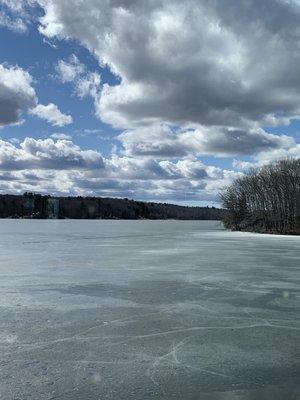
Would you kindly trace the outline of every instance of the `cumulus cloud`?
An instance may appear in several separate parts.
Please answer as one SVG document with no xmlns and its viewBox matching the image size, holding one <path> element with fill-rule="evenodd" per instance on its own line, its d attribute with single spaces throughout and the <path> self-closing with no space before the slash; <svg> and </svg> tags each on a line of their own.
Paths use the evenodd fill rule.
<svg viewBox="0 0 300 400">
<path fill-rule="evenodd" d="M 266 164 L 270 163 L 277 160 L 289 158 L 300 158 L 300 144 L 293 143 L 295 144 L 287 148 L 282 148 L 272 149 L 268 151 L 262 151 L 253 157 L 252 156 L 253 161 L 233 160 L 233 167 L 239 170 L 248 170 L 251 168 L 261 167 Z"/>
<path fill-rule="evenodd" d="M 220 189 L 232 182 L 236 178 L 243 175 L 243 172 L 206 165 L 197 158 L 190 156 L 184 156 L 178 159 L 163 159 L 150 157 L 137 157 L 114 154 L 109 158 L 103 158 L 100 152 L 93 150 L 85 150 L 74 144 L 71 140 L 59 139 L 40 139 L 26 138 L 21 144 L 0 140 L 0 192 L 8 191 L 21 192 L 25 190 L 31 190 L 55 194 L 90 195 L 129 197 L 145 200 L 187 201 L 187 200 L 215 202 Z M 295 144 L 284 152 L 280 149 L 272 149 L 267 152 L 259 152 L 255 159 L 257 163 L 268 160 L 272 157 L 277 158 L 289 154 L 300 155 L 300 146 Z M 243 170 L 241 165 L 236 164 L 233 168 Z"/>
<path fill-rule="evenodd" d="M 126 128 L 157 122 L 210 125 L 239 126 L 255 122 L 276 124 L 299 117 L 299 102 L 300 86 L 298 69 L 300 54 L 295 48 L 300 36 L 299 24 L 300 16 L 298 3 L 279 0 L 250 0 L 246 2 L 228 1 L 225 8 L 223 1 L 188 0 L 184 2 L 177 0 L 143 2 L 134 0 L 130 1 L 116 0 L 97 1 L 39 0 L 46 14 L 41 18 L 40 30 L 46 37 L 73 38 L 78 40 L 97 56 L 102 65 L 108 65 L 113 72 L 121 78 L 120 85 L 110 86 L 106 84 L 98 103 L 99 114 L 103 120 L 116 126 Z"/>
<path fill-rule="evenodd" d="M 33 190 L 42 192 L 72 194 L 88 194 L 123 197 L 128 196 L 148 200 L 160 200 L 164 199 L 176 201 L 183 200 L 188 196 L 196 200 L 214 201 L 220 187 L 224 185 L 224 181 L 228 181 L 239 174 L 237 172 L 224 170 L 211 166 L 207 166 L 195 158 L 186 158 L 174 161 L 168 160 L 158 160 L 147 158 L 137 158 L 114 155 L 110 158 L 103 158 L 99 152 L 92 150 L 84 150 L 70 141 L 66 140 L 40 139 L 27 138 L 19 145 L 0 140 L 0 191 L 11 191 L 20 192 L 26 190 Z"/>
<path fill-rule="evenodd" d="M 89 96 L 93 99 L 96 117 L 123 131 L 117 138 L 122 146 L 121 152 L 115 151 L 110 158 L 103 158 L 99 152 L 81 149 L 65 137 L 56 135 L 46 140 L 27 139 L 21 144 L 2 142 L 0 156 L 3 179 L 0 188 L 10 185 L 17 191 L 21 184 L 54 192 L 123 196 L 131 196 L 144 199 L 189 200 L 214 200 L 219 189 L 241 174 L 248 164 L 259 165 L 275 158 L 299 154 L 299 146 L 292 137 L 267 133 L 267 126 L 287 125 L 300 116 L 300 79 L 299 70 L 300 9 L 298 0 L 250 0 L 244 1 L 228 0 L 225 7 L 223 0 L 155 0 L 146 2 L 137 0 L 72 0 L 37 0 L 45 13 L 40 19 L 39 29 L 46 39 L 74 39 L 88 49 L 98 60 L 101 67 L 107 67 L 119 79 L 112 84 L 105 83 L 98 72 L 91 71 L 74 55 L 57 63 L 56 71 L 59 82 L 72 84 L 75 93 L 81 98 Z M 198 159 L 201 155 L 225 157 L 252 156 L 243 165 L 237 159 L 232 170 L 206 165 Z M 2 119 L 10 113 L 0 113 L 0 125 L 19 122 L 22 110 L 36 107 L 37 100 L 33 90 L 32 102 L 15 100 L 10 107 L 14 110 L 7 122 Z M 70 117 L 63 114 L 53 104 L 46 106 L 38 105 L 51 123 L 64 125 Z M 27 91 L 11 89 L 15 96 Z M 10 93 L 6 99 L 15 98 Z"/>
<path fill-rule="evenodd" d="M 16 66 L 8 66 L 4 64 L 0 64 L 0 126 L 21 123 L 21 112 L 36 106 L 37 100 L 36 94 L 34 89 L 32 86 L 32 77 L 28 72 Z"/>
<path fill-rule="evenodd" d="M 34 169 L 62 170 L 75 169 L 99 169 L 103 168 L 103 160 L 101 154 L 92 150 L 83 150 L 71 141 L 65 140 L 39 139 L 27 138 L 17 147 L 11 143 L 0 140 L 0 169 L 8 171 Z"/>
<path fill-rule="evenodd" d="M 5 64 L 0 64 L 0 126 L 19 124 L 22 122 L 21 116 L 23 111 L 29 111 L 29 113 L 45 120 L 55 126 L 61 127 L 66 125 L 72 123 L 72 117 L 61 112 L 55 104 L 51 103 L 47 105 L 37 104 L 38 100 L 35 90 L 32 86 L 33 78 L 28 72 L 17 66 L 9 66 Z"/>
<path fill-rule="evenodd" d="M 76 188 L 83 193 L 95 194 L 105 196 L 133 197 L 137 199 L 162 201 L 163 200 L 176 202 L 190 200 L 216 201 L 218 193 L 223 186 L 231 182 L 235 178 L 242 175 L 241 173 L 222 169 L 210 166 L 207 166 L 196 160 L 182 160 L 178 162 L 158 162 L 154 160 L 150 161 L 129 159 L 125 157 L 116 158 L 106 164 L 105 174 L 100 175 L 90 174 L 79 174 L 73 177 Z M 118 176 L 115 175 L 116 171 L 111 163 L 118 169 Z"/>
<path fill-rule="evenodd" d="M 34 109 L 33 107 L 30 111 L 31 114 L 36 116 L 50 123 L 51 125 L 56 126 L 62 127 L 66 125 L 71 124 L 73 121 L 71 116 L 62 113 L 55 104 L 51 103 L 47 105 L 38 104 Z"/>
<path fill-rule="evenodd" d="M 190 154 L 222 156 L 226 157 L 238 155 L 253 154 L 266 150 L 283 148 L 289 148 L 295 143 L 293 138 L 285 135 L 277 135 L 271 134 L 260 128 L 245 129 L 229 127 L 231 128 L 214 126 L 210 127 L 201 126 L 196 129 L 180 130 L 172 130 L 169 126 L 163 125 L 154 125 L 124 132 L 117 137 L 123 145 L 126 155 L 137 156 L 149 156 L 161 158 L 167 157 L 172 158 L 186 156 Z"/>
<path fill-rule="evenodd" d="M 294 144 L 294 139 L 285 135 L 277 135 L 271 134 L 260 128 L 247 129 L 231 128 L 217 128 L 219 127 L 206 128 L 202 127 L 201 129 L 185 132 L 181 134 L 180 139 L 182 143 L 199 154 L 204 154 L 220 156 L 248 155 L 255 154 L 261 151 L 266 150 L 282 148 L 288 148 Z"/>
<path fill-rule="evenodd" d="M 106 170 L 109 174 L 108 177 L 117 179 L 150 180 L 174 180 L 174 181 L 182 179 L 197 179 L 201 180 L 209 176 L 206 170 L 207 167 L 200 161 L 196 159 L 184 159 L 176 161 L 162 160 L 157 160 L 149 158 L 144 158 L 122 157 L 114 155 L 109 159 L 105 159 Z"/>
<path fill-rule="evenodd" d="M 190 150 L 186 146 L 181 144 L 180 135 L 175 133 L 168 125 L 153 125 L 151 126 L 143 127 L 126 131 L 119 135 L 118 138 L 121 142 L 124 148 L 126 156 L 148 156 L 160 158 L 170 158 L 186 156 Z"/>
</svg>

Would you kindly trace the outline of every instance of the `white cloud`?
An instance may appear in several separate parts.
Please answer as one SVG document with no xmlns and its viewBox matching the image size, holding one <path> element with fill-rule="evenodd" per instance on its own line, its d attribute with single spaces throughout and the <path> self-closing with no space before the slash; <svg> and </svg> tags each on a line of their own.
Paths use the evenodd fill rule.
<svg viewBox="0 0 300 400">
<path fill-rule="evenodd" d="M 32 13 L 29 11 L 31 6 L 34 6 L 35 0 L 0 0 L 0 4 L 1 8 L 0 13 L 0 26 L 1 26 L 19 33 L 23 33 L 27 32 L 28 28 L 27 27 L 30 23 L 32 19 Z"/>
<path fill-rule="evenodd" d="M 127 197 L 148 200 L 165 200 L 177 202 L 184 201 L 216 201 L 219 191 L 238 177 L 243 176 L 242 172 L 217 167 L 205 164 L 195 157 L 185 156 L 175 160 L 167 159 L 156 159 L 149 157 L 133 157 L 113 155 L 109 158 L 103 158 L 100 152 L 93 150 L 84 150 L 69 140 L 37 139 L 26 138 L 20 145 L 0 140 L 0 191 L 17 191 L 33 190 L 55 194 L 60 193 L 78 195 L 93 195 Z M 273 159 L 281 158 L 289 155 L 300 156 L 300 145 L 295 145 L 283 152 L 279 149 L 274 149 L 267 152 L 260 152 L 255 158 L 256 165 L 260 165 Z M 252 163 L 247 165 L 235 164 L 235 168 L 241 169 L 254 165 Z"/>
<path fill-rule="evenodd" d="M 2 140 L 0 142 L 0 191 L 17 191 L 33 190 L 42 192 L 59 193 L 104 195 L 121 197 L 134 195 L 134 198 L 160 200 L 165 199 L 177 201 L 184 200 L 187 196 L 196 200 L 215 200 L 219 189 L 228 175 L 237 176 L 238 173 L 226 171 L 204 164 L 195 158 L 187 158 L 175 161 L 133 158 L 114 155 L 110 158 L 104 159 L 99 152 L 92 150 L 84 150 L 70 141 L 66 140 L 39 139 L 27 138 L 18 146 Z"/>
<path fill-rule="evenodd" d="M 17 32 L 23 33 L 27 31 L 27 26 L 21 18 L 12 19 L 9 15 L 6 14 L 2 11 L 0 11 L 0 27 L 5 27 Z"/>
<path fill-rule="evenodd" d="M 254 167 L 259 167 L 277 160 L 289 158 L 300 158 L 300 144 L 293 143 L 295 144 L 287 148 L 282 148 L 272 149 L 267 151 L 263 151 L 252 157 L 253 161 L 233 160 L 233 167 L 239 170 L 247 170 Z"/>
<path fill-rule="evenodd" d="M 76 90 L 77 94 L 81 97 L 85 97 L 90 96 L 94 99 L 96 103 L 94 104 L 97 104 L 99 99 L 100 99 L 100 88 L 101 78 L 99 74 L 95 72 L 94 73 L 90 72 L 84 76 L 80 77 L 77 81 L 75 85 Z"/>
<path fill-rule="evenodd" d="M 283 148 L 289 148 L 295 144 L 294 139 L 285 135 L 276 135 L 268 133 L 260 128 L 251 128 L 245 129 L 232 127 L 228 128 L 215 126 L 209 127 L 201 126 L 194 129 L 188 129 L 172 130 L 169 126 L 163 125 L 152 125 L 123 132 L 118 138 L 124 146 L 126 155 L 146 157 L 147 156 L 159 158 L 172 158 L 186 156 L 190 154 L 209 155 L 228 157 L 236 155 L 255 154 L 261 151 L 266 150 Z"/>
<path fill-rule="evenodd" d="M 33 159 L 39 166 L 39 162 L 42 167 L 50 169 L 87 168 L 103 168 L 103 163 L 102 156 L 98 152 L 91 150 L 82 150 L 71 141 L 65 140 L 57 140 L 56 142 L 51 139 L 40 140 L 36 140 L 32 138 L 27 138 L 20 144 L 21 148 L 28 156 L 33 157 Z"/>
<path fill-rule="evenodd" d="M 20 12 L 24 9 L 24 5 L 26 5 L 27 1 L 21 0 L 0 0 L 0 4 L 4 5 L 13 11 Z"/>
<path fill-rule="evenodd" d="M 69 82 L 73 84 L 74 88 L 75 94 L 81 98 L 87 97 L 89 96 L 93 98 L 95 106 L 95 112 L 98 117 L 100 117 L 99 105 L 101 94 L 101 76 L 96 72 L 88 71 L 86 67 L 81 63 L 77 57 L 74 54 L 69 57 L 68 61 L 63 60 L 59 60 L 56 66 L 57 76 L 59 80 L 63 83 Z"/>
<path fill-rule="evenodd" d="M 17 66 L 8 66 L 4 64 L 0 64 L 0 125 L 7 125 L 21 123 L 21 113 L 35 106 L 37 102 L 36 92 L 32 86 L 32 77 L 28 72 Z"/>
<path fill-rule="evenodd" d="M 126 131 L 119 135 L 118 138 L 121 142 L 125 150 L 125 154 L 129 156 L 150 156 L 158 158 L 187 156 L 188 150 L 186 146 L 182 146 L 179 136 L 171 130 L 171 128 L 166 125 L 151 125 L 151 126 L 139 128 L 132 130 Z"/>
<path fill-rule="evenodd" d="M 85 72 L 85 66 L 81 63 L 80 62 L 75 54 L 71 55 L 68 61 L 63 60 L 59 60 L 56 66 L 57 75 L 59 79 L 62 83 L 70 82 L 74 82 L 77 78 Z"/>
<path fill-rule="evenodd" d="M 77 71 L 80 62 L 75 59 L 69 61 L 75 90 L 79 96 L 93 96 L 96 115 L 105 122 L 126 130 L 118 138 L 123 146 L 123 155 L 130 158 L 163 160 L 169 173 L 178 174 L 178 169 L 173 162 L 169 165 L 166 160 L 178 159 L 189 159 L 194 156 L 207 155 L 226 157 L 249 155 L 261 160 L 276 157 L 280 154 L 292 154 L 296 144 L 291 136 L 269 134 L 262 126 L 287 125 L 300 116 L 300 80 L 298 70 L 300 55 L 294 45 L 300 41 L 300 9 L 297 1 L 273 0 L 238 2 L 234 0 L 227 1 L 225 7 L 223 1 L 170 0 L 149 2 L 116 0 L 87 0 L 84 4 L 79 0 L 75 0 L 71 3 L 66 0 L 39 0 L 45 14 L 40 20 L 40 31 L 45 37 L 77 40 L 96 56 L 102 66 L 107 66 L 119 79 L 119 84 L 104 84 L 102 89 L 99 74 L 94 76 L 82 67 Z"/>
<path fill-rule="evenodd" d="M 15 145 L 18 144 L 20 144 L 21 140 L 18 138 L 13 138 L 9 139 L 10 142 Z"/>
<path fill-rule="evenodd" d="M 34 108 L 30 110 L 30 113 L 50 123 L 51 125 L 56 126 L 62 127 L 66 125 L 71 124 L 73 121 L 71 116 L 62 113 L 55 104 L 51 103 L 47 104 L 49 105 L 45 105 L 39 104 Z"/>
<path fill-rule="evenodd" d="M 117 84 L 104 84 L 99 73 L 91 71 L 74 56 L 58 62 L 55 70 L 61 83 L 71 83 L 75 94 L 81 97 L 91 96 L 94 102 L 96 117 L 124 131 L 117 138 L 123 147 L 121 153 L 115 150 L 110 158 L 104 159 L 98 151 L 84 150 L 77 146 L 64 134 L 53 134 L 52 139 L 40 140 L 29 138 L 20 144 L 2 141 L 0 145 L 0 167 L 3 172 L 0 187 L 17 190 L 34 187 L 42 191 L 119 196 L 132 196 L 145 199 L 192 200 L 214 200 L 218 190 L 242 173 L 206 165 L 198 159 L 202 155 L 225 157 L 252 156 L 247 162 L 236 161 L 233 168 L 242 169 L 254 165 L 261 165 L 271 160 L 289 156 L 299 156 L 299 146 L 291 136 L 270 134 L 262 126 L 290 124 L 293 119 L 299 119 L 300 77 L 299 72 L 300 54 L 296 47 L 300 37 L 300 12 L 298 0 L 228 0 L 225 7 L 223 0 L 163 0 L 144 1 L 134 0 L 72 0 L 37 0 L 46 13 L 40 20 L 40 32 L 48 39 L 74 39 L 84 45 L 98 60 L 102 67 L 107 66 L 119 79 Z M 34 112 L 54 125 L 62 126 L 73 121 L 71 116 L 62 114 L 54 104 L 36 106 L 37 102 L 30 75 L 19 68 L 3 66 L 0 75 L 0 103 L 0 125 L 20 123 L 22 111 L 33 108 Z M 21 2 L 5 0 L 11 10 L 22 12 Z M 9 79 L 3 79 L 4 74 L 11 74 Z"/>
<path fill-rule="evenodd" d="M 57 140 L 70 140 L 73 138 L 70 135 L 62 133 L 54 133 L 50 135 L 51 138 Z"/>
<path fill-rule="evenodd" d="M 0 169 L 5 171 L 40 169 L 50 170 L 87 169 L 99 169 L 103 168 L 103 160 L 101 154 L 92 150 L 83 150 L 71 141 L 65 140 L 59 140 L 55 141 L 51 139 L 39 139 L 27 138 L 17 147 L 11 143 L 0 140 Z"/>
<path fill-rule="evenodd" d="M 97 56 L 102 65 L 107 65 L 121 80 L 119 85 L 111 86 L 105 85 L 102 95 L 97 101 L 98 114 L 104 121 L 126 129 L 150 123 L 200 124 L 204 125 L 243 126 L 247 123 L 262 122 L 277 124 L 300 116 L 299 105 L 300 86 L 298 69 L 300 53 L 294 48 L 300 37 L 300 16 L 298 3 L 278 0 L 246 1 L 229 0 L 224 7 L 224 1 L 173 0 L 144 2 L 133 0 L 126 2 L 122 0 L 88 0 L 84 3 L 80 0 L 39 0 L 46 13 L 41 19 L 40 31 L 48 37 L 71 38 L 78 40 Z"/>
<path fill-rule="evenodd" d="M 199 154 L 206 154 L 226 157 L 238 155 L 255 154 L 264 150 L 283 148 L 288 148 L 295 143 L 293 138 L 285 135 L 277 135 L 271 134 L 260 128 L 252 128 L 246 129 L 229 127 L 229 128 L 212 127 L 208 128 L 202 127 L 193 131 L 188 131 L 181 134 L 180 139 L 182 144 L 192 149 Z"/>
</svg>

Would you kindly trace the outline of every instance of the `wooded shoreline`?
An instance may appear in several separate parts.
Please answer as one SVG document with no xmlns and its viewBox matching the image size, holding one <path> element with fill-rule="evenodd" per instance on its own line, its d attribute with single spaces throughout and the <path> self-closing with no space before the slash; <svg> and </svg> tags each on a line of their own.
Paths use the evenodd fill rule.
<svg viewBox="0 0 300 400">
<path fill-rule="evenodd" d="M 300 235 L 300 159 L 286 159 L 272 163 L 261 168 L 251 170 L 244 176 L 235 180 L 233 184 L 226 188 L 220 195 L 223 206 L 227 211 L 224 213 L 223 222 L 226 228 L 237 231 L 244 231 L 262 233 L 296 235 Z"/>
<path fill-rule="evenodd" d="M 214 207 L 192 207 L 175 205 L 166 203 L 144 202 L 127 199 L 94 197 L 53 197 L 49 195 L 44 195 L 29 193 L 25 193 L 22 195 L 0 195 L 0 218 L 49 219 L 168 219 L 191 220 L 221 220 L 224 211 Z"/>
</svg>

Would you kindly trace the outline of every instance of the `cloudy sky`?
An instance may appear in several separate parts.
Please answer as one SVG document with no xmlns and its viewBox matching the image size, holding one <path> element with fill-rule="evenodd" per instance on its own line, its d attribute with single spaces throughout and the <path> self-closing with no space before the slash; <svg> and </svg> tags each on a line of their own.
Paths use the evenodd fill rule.
<svg viewBox="0 0 300 400">
<path fill-rule="evenodd" d="M 216 203 L 219 190 L 249 168 L 283 157 L 300 157 L 300 0 L 294 0 L 71 0 L 0 0 L 0 193 L 21 193 L 25 191 L 58 194 L 110 196 L 188 204 L 212 205 Z"/>
</svg>

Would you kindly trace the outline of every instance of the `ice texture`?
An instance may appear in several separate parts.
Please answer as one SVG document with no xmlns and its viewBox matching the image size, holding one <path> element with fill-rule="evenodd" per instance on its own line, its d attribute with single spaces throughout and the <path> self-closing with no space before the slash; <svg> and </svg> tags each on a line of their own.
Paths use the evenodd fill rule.
<svg viewBox="0 0 300 400">
<path fill-rule="evenodd" d="M 300 237 L 251 234 L 225 231 L 218 221 L 144 221 L 0 220 L 0 400 L 96 400 L 100 399 L 117 400 L 144 399 L 213 400 L 250 399 L 295 400 L 300 398 L 299 323 Z"/>
</svg>

